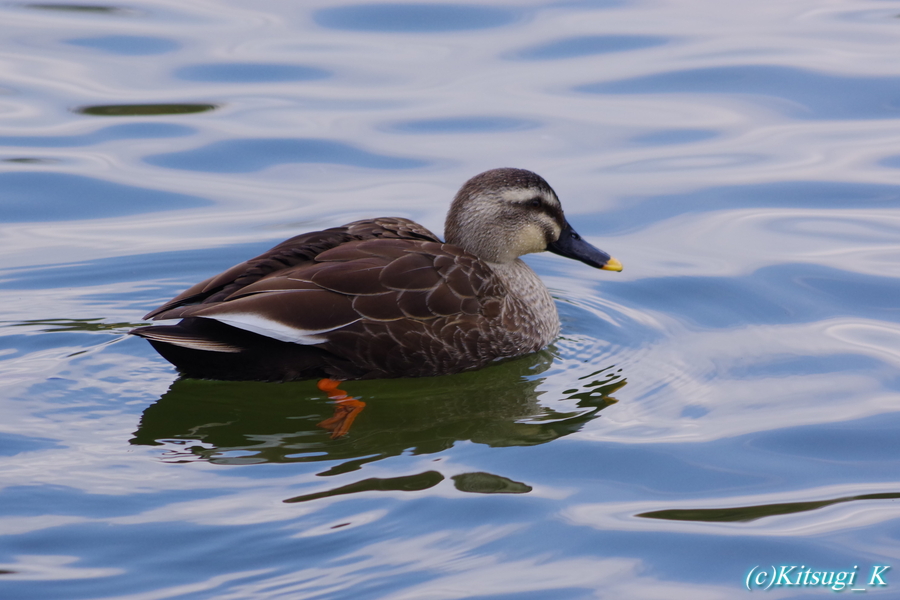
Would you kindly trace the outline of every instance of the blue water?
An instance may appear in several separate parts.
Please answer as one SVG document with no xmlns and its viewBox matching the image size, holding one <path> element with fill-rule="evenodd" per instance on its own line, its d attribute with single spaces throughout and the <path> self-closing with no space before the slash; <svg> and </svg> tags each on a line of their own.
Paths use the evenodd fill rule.
<svg viewBox="0 0 900 600">
<path fill-rule="evenodd" d="M 773 598 L 821 597 L 831 588 L 793 583 L 805 569 L 857 573 L 842 593 L 894 598 L 900 585 L 900 148 L 900 2 L 542 2 L 530 4 L 137 2 L 126 5 L 11 2 L 0 10 L 0 382 L 0 599 L 294 599 L 299 598 L 732 599 L 753 590 Z M 554 185 L 576 230 L 625 264 L 623 273 L 600 272 L 550 254 L 527 257 L 556 297 L 564 331 L 550 349 L 472 373 L 430 379 L 356 382 L 345 387 L 368 404 L 346 438 L 333 440 L 317 425 L 333 408 L 311 382 L 276 384 L 184 380 L 142 340 L 125 334 L 147 312 L 185 288 L 300 232 L 384 214 L 412 218 L 439 232 L 452 194 L 470 176 L 500 165 L 533 169 Z M 761 593 L 773 570 L 793 567 L 793 577 Z M 870 576 L 876 566 L 888 566 L 882 587 Z"/>
</svg>

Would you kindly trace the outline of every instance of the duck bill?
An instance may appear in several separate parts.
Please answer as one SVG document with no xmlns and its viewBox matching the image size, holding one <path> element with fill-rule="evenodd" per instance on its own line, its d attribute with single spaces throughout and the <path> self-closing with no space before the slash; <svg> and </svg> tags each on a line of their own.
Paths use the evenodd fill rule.
<svg viewBox="0 0 900 600">
<path fill-rule="evenodd" d="M 596 268 L 614 271 L 622 271 L 622 265 L 619 261 L 585 241 L 567 222 L 560 235 L 558 240 L 548 245 L 547 250 L 553 253 L 580 261 Z"/>
</svg>

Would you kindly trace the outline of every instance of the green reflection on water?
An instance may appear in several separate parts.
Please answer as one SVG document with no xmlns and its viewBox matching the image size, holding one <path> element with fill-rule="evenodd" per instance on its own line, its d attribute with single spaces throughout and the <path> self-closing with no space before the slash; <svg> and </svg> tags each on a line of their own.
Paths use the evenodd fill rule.
<svg viewBox="0 0 900 600">
<path fill-rule="evenodd" d="M 12 158 L 7 158 L 2 160 L 5 162 L 19 164 L 49 164 L 60 163 L 61 161 L 57 159 L 32 157 L 16 157 Z"/>
<path fill-rule="evenodd" d="M 204 460 L 217 464 L 236 464 L 337 461 L 319 475 L 333 475 L 358 469 L 364 464 L 406 452 L 425 454 L 441 452 L 464 440 L 496 447 L 538 445 L 573 433 L 598 416 L 601 410 L 617 401 L 610 395 L 626 383 L 620 375 L 609 375 L 613 366 L 598 373 L 604 384 L 585 390 L 582 384 L 561 398 L 542 398 L 544 378 L 536 376 L 551 367 L 553 356 L 548 350 L 476 371 L 444 377 L 347 382 L 342 387 L 351 395 L 365 401 L 367 405 L 346 437 L 334 440 L 317 424 L 332 414 L 333 404 L 310 382 L 285 383 L 231 382 L 178 379 L 158 401 L 145 410 L 131 444 L 165 446 L 164 460 L 174 462 Z M 478 484 L 472 479 L 463 486 Z"/>
<path fill-rule="evenodd" d="M 39 10 L 45 10 L 69 12 L 94 13 L 121 13 L 130 12 L 126 9 L 114 6 L 96 5 L 81 5 L 67 4 L 45 3 L 31 3 L 23 5 L 24 7 Z"/>
<path fill-rule="evenodd" d="M 199 104 L 182 103 L 178 104 L 141 104 L 119 105 L 101 105 L 80 107 L 73 110 L 78 113 L 97 116 L 144 116 L 167 115 L 187 114 L 204 112 L 214 110 L 219 106 L 215 104 Z"/>
<path fill-rule="evenodd" d="M 810 511 L 840 503 L 861 500 L 872 500 L 895 499 L 900 498 L 900 493 L 875 493 L 818 501 L 787 503 L 713 509 L 698 509 L 664 510 L 642 513 L 635 516 L 646 518 L 685 521 L 718 522 L 749 522 L 765 517 L 789 514 Z"/>
<path fill-rule="evenodd" d="M 472 493 L 492 494 L 495 493 L 509 493 L 518 494 L 531 492 L 533 488 L 526 484 L 512 480 L 508 478 L 484 472 L 471 472 L 453 476 L 452 479 L 456 488 L 460 491 Z"/>
<path fill-rule="evenodd" d="M 284 500 L 285 503 L 292 503 L 303 502 L 323 498 L 362 492 L 375 491 L 419 491 L 431 488 L 444 480 L 444 476 L 435 471 L 429 471 L 414 475 L 389 478 L 371 478 L 327 491 L 299 496 Z"/>
<path fill-rule="evenodd" d="M 90 319 L 42 319 L 28 320 L 9 323 L 10 327 L 39 327 L 41 332 L 49 333 L 56 332 L 87 331 L 85 332 L 110 331 L 118 331 L 125 332 L 143 323 L 137 323 L 125 322 L 109 323 L 100 318 L 92 318 Z"/>
</svg>

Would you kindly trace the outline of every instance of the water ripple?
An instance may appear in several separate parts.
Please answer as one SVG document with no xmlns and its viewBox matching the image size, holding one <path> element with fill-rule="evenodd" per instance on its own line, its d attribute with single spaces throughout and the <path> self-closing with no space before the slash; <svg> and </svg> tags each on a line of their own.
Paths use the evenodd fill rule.
<svg viewBox="0 0 900 600">
<path fill-rule="evenodd" d="M 741 66 L 713 67 L 662 73 L 640 77 L 584 85 L 574 88 L 579 92 L 595 94 L 653 94 L 657 93 L 710 94 L 721 94 L 774 97 L 785 101 L 780 109 L 798 119 L 896 119 L 900 114 L 900 102 L 896 96 L 900 79 L 893 77 L 852 77 L 774 65 L 743 65 Z"/>
<path fill-rule="evenodd" d="M 327 139 L 295 139 L 272 138 L 268 139 L 249 139 L 220 141 L 192 150 L 147 156 L 144 160 L 149 164 L 175 169 L 227 173 L 242 173 L 256 171 L 278 164 L 291 163 L 327 163 L 377 169 L 409 169 L 423 167 L 429 163 L 422 160 L 377 154 L 357 148 L 349 144 Z"/>
<path fill-rule="evenodd" d="M 208 82 L 241 83 L 278 82 L 295 81 L 308 81 L 324 79 L 332 75 L 329 71 L 313 67 L 293 64 L 238 63 L 213 63 L 189 65 L 178 68 L 174 73 L 176 77 L 189 81 Z"/>
<path fill-rule="evenodd" d="M 404 133 L 431 134 L 451 134 L 484 133 L 527 130 L 536 128 L 541 125 L 537 122 L 501 116 L 461 116 L 430 119 L 424 119 L 403 121 L 392 124 L 388 129 Z"/>
<path fill-rule="evenodd" d="M 527 60 L 556 60 L 649 48 L 665 44 L 668 40 L 664 37 L 627 35 L 594 35 L 592 36 L 578 36 L 566 38 L 521 50 L 514 54 L 515 58 Z"/>
<path fill-rule="evenodd" d="M 148 36 L 122 35 L 107 35 L 101 36 L 69 39 L 64 43 L 82 47 L 99 50 L 113 54 L 124 56 L 143 56 L 163 54 L 178 50 L 182 45 L 170 39 Z"/>
<path fill-rule="evenodd" d="M 482 6 L 468 6 L 453 4 L 366 4 L 360 5 L 328 8 L 315 11 L 314 20 L 322 26 L 337 29 L 356 31 L 397 32 L 446 32 L 499 27 L 511 23 L 521 16 L 521 12 L 505 8 Z"/>
<path fill-rule="evenodd" d="M 89 177 L 59 173 L 37 172 L 0 172 L 0 180 L 4 189 L 4 200 L 0 205 L 0 220 L 11 222 L 59 221 L 142 214 L 179 208 L 192 208 L 210 205 L 209 201 L 201 198 L 120 184 Z"/>
<path fill-rule="evenodd" d="M 175 137 L 183 137 L 196 133 L 195 129 L 187 126 L 168 123 L 132 123 L 103 127 L 87 133 L 68 135 L 44 136 L 0 136 L 0 145 L 13 146 L 54 148 L 88 146 L 115 140 L 168 138 Z"/>
</svg>

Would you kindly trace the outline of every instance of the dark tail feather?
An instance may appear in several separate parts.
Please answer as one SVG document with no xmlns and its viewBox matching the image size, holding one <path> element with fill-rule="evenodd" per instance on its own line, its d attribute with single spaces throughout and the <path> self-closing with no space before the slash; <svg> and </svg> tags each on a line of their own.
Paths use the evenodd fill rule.
<svg viewBox="0 0 900 600">
<path fill-rule="evenodd" d="M 327 353 L 318 348 L 280 341 L 232 327 L 213 320 L 200 318 L 187 318 L 175 325 L 146 326 L 133 329 L 130 333 L 148 340 L 157 352 L 176 367 L 184 376 L 203 379 L 281 381 L 319 378 L 328 376 L 324 370 Z"/>
</svg>

